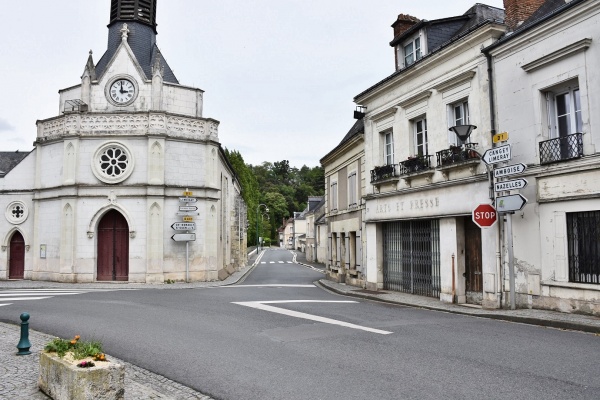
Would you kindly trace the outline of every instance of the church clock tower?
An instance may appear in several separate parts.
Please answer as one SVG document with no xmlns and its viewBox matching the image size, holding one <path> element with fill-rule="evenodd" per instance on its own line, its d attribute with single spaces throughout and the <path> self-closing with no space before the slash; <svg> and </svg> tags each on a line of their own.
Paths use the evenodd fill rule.
<svg viewBox="0 0 600 400">
<path fill-rule="evenodd" d="M 161 283 L 168 279 L 179 281 L 202 281 L 222 279 L 245 263 L 246 256 L 244 235 L 245 209 L 237 179 L 220 146 L 218 133 L 219 121 L 203 117 L 203 90 L 180 84 L 157 45 L 156 0 L 111 0 L 107 49 L 95 64 L 91 50 L 79 83 L 60 91 L 59 116 L 37 121 L 38 133 L 31 161 L 31 195 L 14 199 L 13 204 L 31 215 L 9 223 L 20 227 L 16 228 L 0 224 L 0 236 L 23 238 L 25 248 L 42 249 L 25 256 L 24 275 L 26 279 L 73 282 L 118 281 Z M 194 222 L 186 225 L 194 235 L 178 235 L 175 239 L 195 237 L 188 243 L 173 240 L 175 222 Z M 195 205 L 182 207 L 181 197 L 192 192 Z M 0 252 L 0 281 L 8 269 L 3 267 Z"/>
</svg>

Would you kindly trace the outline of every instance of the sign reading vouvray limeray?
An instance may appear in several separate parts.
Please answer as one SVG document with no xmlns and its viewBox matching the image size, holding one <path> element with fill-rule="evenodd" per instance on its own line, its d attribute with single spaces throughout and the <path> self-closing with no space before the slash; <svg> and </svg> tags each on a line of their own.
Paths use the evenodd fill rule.
<svg viewBox="0 0 600 400">
<path fill-rule="evenodd" d="M 505 145 L 501 146 L 495 148 L 489 149 L 483 155 L 482 159 L 485 163 L 489 165 L 498 163 L 508 161 L 512 158 L 511 151 L 511 147 L 509 143 Z"/>
</svg>

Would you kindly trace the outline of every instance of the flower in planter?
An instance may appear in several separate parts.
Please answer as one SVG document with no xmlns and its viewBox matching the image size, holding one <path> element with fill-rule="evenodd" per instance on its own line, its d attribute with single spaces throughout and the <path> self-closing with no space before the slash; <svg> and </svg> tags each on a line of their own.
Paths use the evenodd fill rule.
<svg viewBox="0 0 600 400">
<path fill-rule="evenodd" d="M 61 359 L 68 353 L 72 354 L 74 359 L 79 360 L 89 357 L 94 357 L 98 354 L 103 354 L 102 349 L 102 344 L 97 341 L 80 341 L 80 336 L 78 335 L 71 340 L 67 340 L 59 338 L 54 339 L 45 345 L 44 350 L 47 352 L 55 352 Z"/>
<path fill-rule="evenodd" d="M 95 366 L 94 362 L 90 361 L 83 361 L 77 364 L 77 366 L 81 368 L 90 368 Z"/>
</svg>

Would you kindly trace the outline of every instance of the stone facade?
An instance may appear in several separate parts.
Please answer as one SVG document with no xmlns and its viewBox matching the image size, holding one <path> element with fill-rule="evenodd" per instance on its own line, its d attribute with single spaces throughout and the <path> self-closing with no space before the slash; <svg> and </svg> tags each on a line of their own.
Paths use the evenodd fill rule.
<svg viewBox="0 0 600 400">
<path fill-rule="evenodd" d="M 0 257 L 0 279 L 10 279 L 16 254 L 11 254 L 17 231 L 23 237 L 25 246 L 22 278 L 71 282 L 89 282 L 97 280 L 99 268 L 122 268 L 123 278 L 131 282 L 162 282 L 167 279 L 202 281 L 222 279 L 246 262 L 245 239 L 245 204 L 241 200 L 239 183 L 219 144 L 218 121 L 203 116 L 203 90 L 165 81 L 164 61 L 158 52 L 150 76 L 146 76 L 128 41 L 136 37 L 125 24 L 118 21 L 122 37 L 110 59 L 98 75 L 90 53 L 80 84 L 60 91 L 59 116 L 37 121 L 38 132 L 34 150 L 0 180 L 0 206 L 7 213 L 0 225 L 1 250 Z M 195 240 L 190 241 L 186 261 L 186 242 L 171 240 L 176 232 L 171 225 L 185 220 L 195 224 Z M 119 216 L 125 234 L 105 231 L 104 225 L 108 214 Z M 197 211 L 182 216 L 181 206 L 197 207 Z M 197 201 L 184 204 L 180 199 L 186 192 Z M 129 93 L 118 84 L 122 80 L 133 88 Z M 137 21 L 130 22 L 131 31 L 140 32 Z M 110 246 L 105 238 L 114 234 L 119 236 Z M 114 99 L 120 95 L 127 97 L 121 102 Z M 17 218 L 12 214 L 24 210 Z"/>
</svg>

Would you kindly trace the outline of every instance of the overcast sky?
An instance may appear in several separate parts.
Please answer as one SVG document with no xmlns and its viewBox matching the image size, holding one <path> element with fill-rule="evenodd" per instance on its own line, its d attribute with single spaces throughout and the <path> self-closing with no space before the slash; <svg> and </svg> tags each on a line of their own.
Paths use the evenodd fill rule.
<svg viewBox="0 0 600 400">
<path fill-rule="evenodd" d="M 219 137 L 223 146 L 240 151 L 247 163 L 256 164 L 287 159 L 295 167 L 319 165 L 319 160 L 338 144 L 353 124 L 354 96 L 394 72 L 394 55 L 389 43 L 393 37 L 391 25 L 399 13 L 407 13 L 422 19 L 430 20 L 463 14 L 476 0 L 217 0 L 158 0 L 158 45 L 181 84 L 204 89 L 204 116 L 220 120 Z M 91 48 L 96 63 L 106 49 L 110 0 L 40 0 L 22 1 L 0 0 L 0 151 L 31 150 L 36 136 L 36 121 L 58 115 L 58 90 L 78 84 Z M 493 6 L 502 7 L 503 0 L 482 1 Z"/>
</svg>

